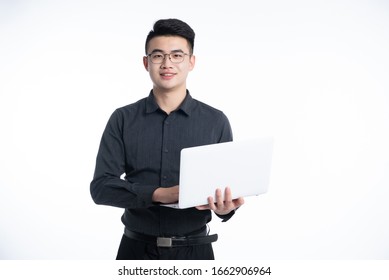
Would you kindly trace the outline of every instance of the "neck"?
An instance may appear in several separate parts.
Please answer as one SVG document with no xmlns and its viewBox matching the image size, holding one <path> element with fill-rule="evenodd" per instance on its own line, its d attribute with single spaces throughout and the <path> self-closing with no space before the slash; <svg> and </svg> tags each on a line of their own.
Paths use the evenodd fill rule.
<svg viewBox="0 0 389 280">
<path fill-rule="evenodd" d="M 155 89 L 153 89 L 153 93 L 156 101 L 160 108 L 168 114 L 177 109 L 181 104 L 185 98 L 186 96 L 186 90 L 168 92 L 166 91 L 159 91 Z"/>
</svg>

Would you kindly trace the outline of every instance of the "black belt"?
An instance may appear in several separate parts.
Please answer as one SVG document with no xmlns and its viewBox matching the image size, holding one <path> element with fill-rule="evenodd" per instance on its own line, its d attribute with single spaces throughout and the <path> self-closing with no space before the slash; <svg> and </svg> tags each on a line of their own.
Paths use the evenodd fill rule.
<svg viewBox="0 0 389 280">
<path fill-rule="evenodd" d="M 143 234 L 131 231 L 125 228 L 124 235 L 129 238 L 155 245 L 159 247 L 168 247 L 189 246 L 198 245 L 211 243 L 217 241 L 219 235 L 215 234 L 211 235 L 206 235 L 206 230 L 200 234 L 180 237 L 181 236 L 165 237 L 159 237 L 148 235 Z"/>
</svg>

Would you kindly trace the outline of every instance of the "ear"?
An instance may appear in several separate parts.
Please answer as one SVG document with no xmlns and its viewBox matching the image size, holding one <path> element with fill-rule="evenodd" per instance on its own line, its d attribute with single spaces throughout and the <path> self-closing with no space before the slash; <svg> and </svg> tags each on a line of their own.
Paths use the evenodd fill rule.
<svg viewBox="0 0 389 280">
<path fill-rule="evenodd" d="M 190 71 L 194 69 L 196 59 L 195 55 L 191 55 L 190 58 L 189 63 L 190 63 L 189 67 Z"/>
<path fill-rule="evenodd" d="M 146 70 L 147 71 L 148 71 L 149 61 L 147 56 L 144 56 L 143 59 L 143 63 Z"/>
</svg>

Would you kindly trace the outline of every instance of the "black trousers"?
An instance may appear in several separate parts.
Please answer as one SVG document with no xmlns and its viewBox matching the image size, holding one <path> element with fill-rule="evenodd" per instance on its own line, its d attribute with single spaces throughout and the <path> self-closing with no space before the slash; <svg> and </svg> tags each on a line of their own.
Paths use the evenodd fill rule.
<svg viewBox="0 0 389 280">
<path fill-rule="evenodd" d="M 211 243 L 207 244 L 198 245 L 192 246 L 184 246 L 167 248 L 165 247 L 158 247 L 155 245 L 146 243 L 129 238 L 123 234 L 120 244 L 117 255 L 116 260 L 214 260 L 214 255 L 212 245 Z"/>
</svg>

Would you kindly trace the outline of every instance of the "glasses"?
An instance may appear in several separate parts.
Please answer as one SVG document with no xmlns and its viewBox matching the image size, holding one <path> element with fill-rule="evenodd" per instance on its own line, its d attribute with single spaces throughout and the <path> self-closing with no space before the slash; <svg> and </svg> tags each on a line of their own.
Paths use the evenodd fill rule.
<svg viewBox="0 0 389 280">
<path fill-rule="evenodd" d="M 149 54 L 146 56 L 150 57 L 151 62 L 155 64 L 162 64 L 164 61 L 166 56 L 168 56 L 170 61 L 173 63 L 177 64 L 183 62 L 186 55 L 190 56 L 189 55 L 189 54 L 182 52 L 174 52 L 167 54 L 160 52 L 154 52 Z"/>
</svg>

